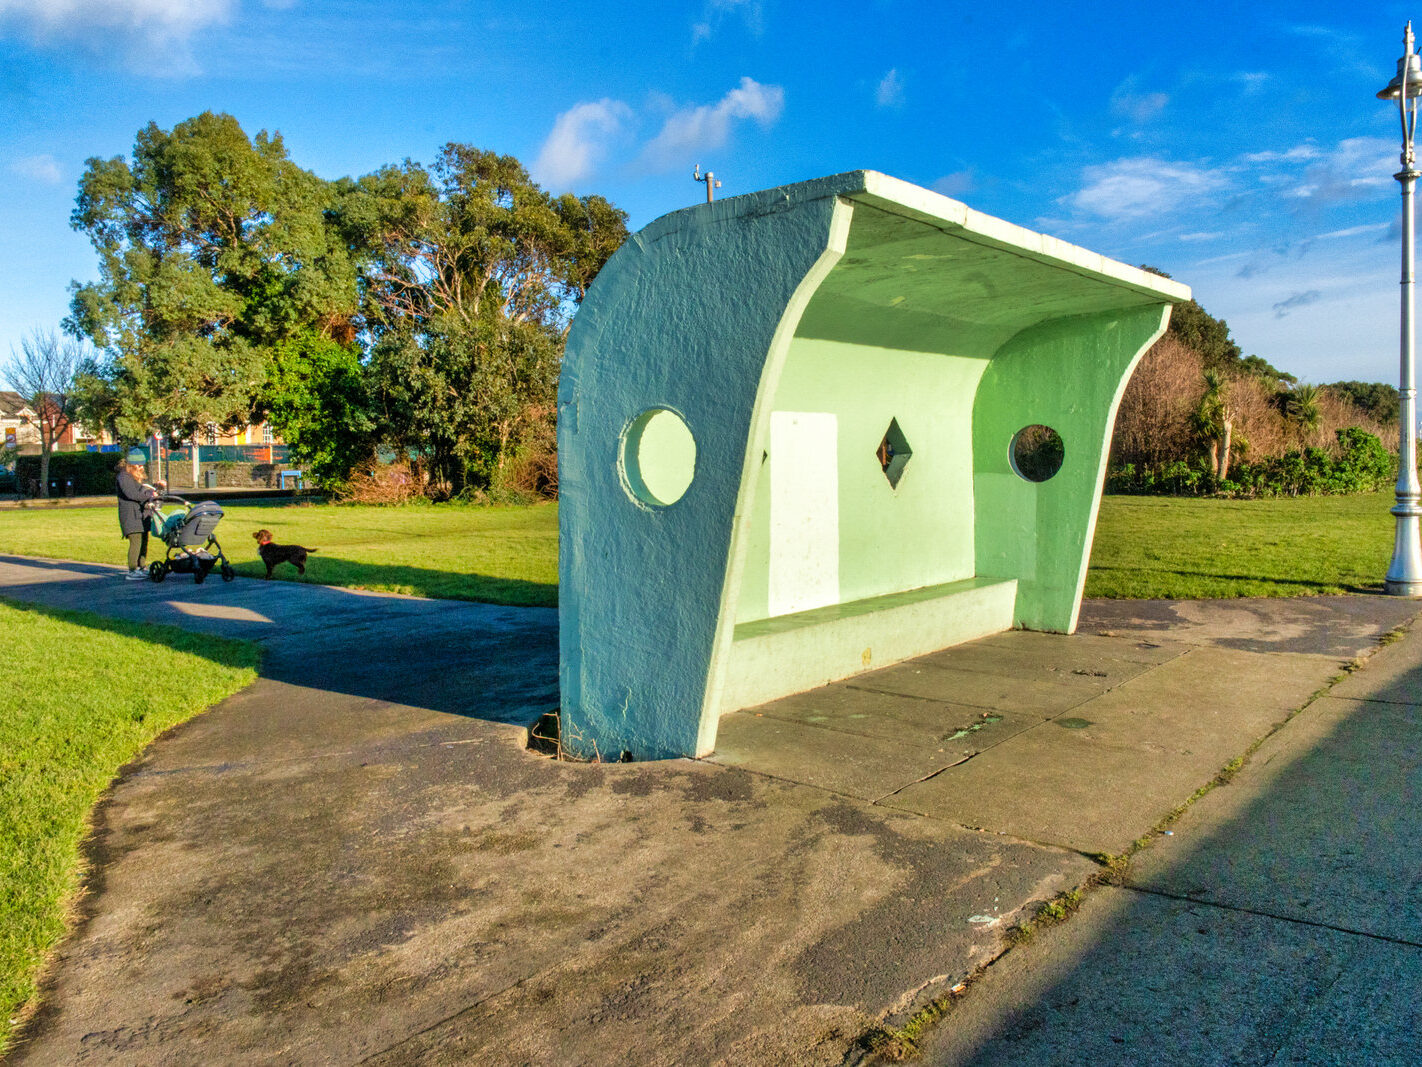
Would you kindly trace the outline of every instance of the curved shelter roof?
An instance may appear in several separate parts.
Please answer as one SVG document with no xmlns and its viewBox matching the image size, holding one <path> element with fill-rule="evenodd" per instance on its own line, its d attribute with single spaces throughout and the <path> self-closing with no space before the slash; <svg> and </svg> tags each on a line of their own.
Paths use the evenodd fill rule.
<svg viewBox="0 0 1422 1067">
<path fill-rule="evenodd" d="M 974 211 L 958 202 L 875 172 L 857 171 L 702 205 L 663 217 L 633 236 L 605 267 L 585 299 L 570 334 L 559 393 L 561 687 L 565 744 L 607 757 L 624 752 L 638 758 L 708 753 L 721 712 L 1014 625 L 1068 632 L 1074 628 L 1116 403 L 1139 354 L 1163 331 L 1171 304 L 1190 297 L 1182 285 Z M 1020 430 L 1052 426 L 1065 448 L 1059 474 L 1038 484 L 1021 475 L 1011 453 Z"/>
</svg>

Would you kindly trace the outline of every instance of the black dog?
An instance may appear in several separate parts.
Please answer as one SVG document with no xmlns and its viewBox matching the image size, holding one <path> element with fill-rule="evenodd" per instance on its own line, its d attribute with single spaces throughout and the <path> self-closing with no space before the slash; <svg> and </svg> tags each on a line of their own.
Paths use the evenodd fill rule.
<svg viewBox="0 0 1422 1067">
<path fill-rule="evenodd" d="M 307 554 L 319 550 L 295 545 L 279 545 L 272 542 L 272 535 L 267 529 L 257 530 L 253 535 L 258 542 L 259 555 L 266 566 L 266 579 L 271 579 L 274 567 L 284 562 L 294 564 L 300 574 L 304 575 Z"/>
</svg>

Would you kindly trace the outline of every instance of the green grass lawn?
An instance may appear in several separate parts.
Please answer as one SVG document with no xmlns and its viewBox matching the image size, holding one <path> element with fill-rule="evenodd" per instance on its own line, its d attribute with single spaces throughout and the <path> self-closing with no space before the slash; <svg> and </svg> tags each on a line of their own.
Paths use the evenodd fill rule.
<svg viewBox="0 0 1422 1067">
<path fill-rule="evenodd" d="M 317 505 L 270 506 L 223 503 L 226 513 L 216 532 L 223 549 L 240 574 L 259 577 L 265 574 L 252 533 L 266 527 L 278 544 L 295 543 L 320 549 L 308 559 L 306 582 L 441 598 L 473 600 L 520 606 L 554 606 L 557 602 L 557 504 L 524 507 L 486 507 L 445 504 L 392 507 Z M 127 545 L 120 537 L 116 508 L 31 508 L 0 511 L 0 550 L 26 555 L 115 564 L 124 564 Z M 298 581 L 295 568 L 282 564 L 275 577 Z M 150 558 L 160 551 L 150 539 Z M 169 581 L 192 580 L 176 574 Z"/>
<path fill-rule="evenodd" d="M 1363 494 L 1354 496 L 1304 497 L 1248 501 L 1125 496 L 1107 497 L 1102 501 L 1085 593 L 1089 597 L 1130 598 L 1213 598 L 1379 592 L 1392 552 L 1394 520 L 1389 513 L 1392 494 Z"/>
<path fill-rule="evenodd" d="M 1085 595 L 1121 598 L 1200 598 L 1326 594 L 1379 590 L 1391 553 L 1393 522 L 1389 493 L 1342 497 L 1302 497 L 1252 501 L 1120 496 L 1103 499 Z M 305 581 L 442 598 L 475 600 L 514 605 L 555 605 L 557 600 L 557 504 L 522 507 L 420 505 L 397 508 L 322 505 L 264 506 L 233 504 L 218 529 L 219 539 L 242 575 L 262 576 L 251 533 L 265 526 L 279 543 L 299 543 L 321 549 L 310 560 Z M 125 550 L 112 509 L 0 510 L 0 546 L 16 554 L 121 564 Z M 297 581 L 293 567 L 283 565 L 276 575 Z"/>
<path fill-rule="evenodd" d="M 44 956 L 64 934 L 80 878 L 80 844 L 86 834 L 91 809 L 118 772 L 156 736 L 254 681 L 260 652 L 254 645 L 192 634 L 169 627 L 106 620 L 92 614 L 33 609 L 0 601 L 0 796 L 0 1053 L 4 1050 L 18 1013 L 31 997 Z"/>
</svg>

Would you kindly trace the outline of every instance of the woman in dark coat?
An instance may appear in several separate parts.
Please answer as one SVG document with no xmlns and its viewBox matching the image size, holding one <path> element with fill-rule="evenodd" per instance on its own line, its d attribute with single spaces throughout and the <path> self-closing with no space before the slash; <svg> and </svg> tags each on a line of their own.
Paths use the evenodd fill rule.
<svg viewBox="0 0 1422 1067">
<path fill-rule="evenodd" d="M 144 509 L 144 503 L 159 496 L 159 491 L 142 482 L 143 468 L 125 458 L 117 467 L 117 490 L 119 521 L 122 535 L 128 539 L 128 571 L 124 577 L 129 580 L 142 580 L 147 577 L 146 562 L 148 527 Z"/>
</svg>

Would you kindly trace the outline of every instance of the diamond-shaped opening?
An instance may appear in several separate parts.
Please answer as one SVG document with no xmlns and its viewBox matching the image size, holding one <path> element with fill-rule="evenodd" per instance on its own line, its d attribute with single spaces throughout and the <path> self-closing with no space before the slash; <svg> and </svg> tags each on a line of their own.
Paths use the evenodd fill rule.
<svg viewBox="0 0 1422 1067">
<path fill-rule="evenodd" d="M 896 488 L 912 455 L 912 451 L 907 440 L 895 419 L 891 419 L 890 424 L 878 447 L 877 456 L 885 476 L 891 486 Z"/>
</svg>

